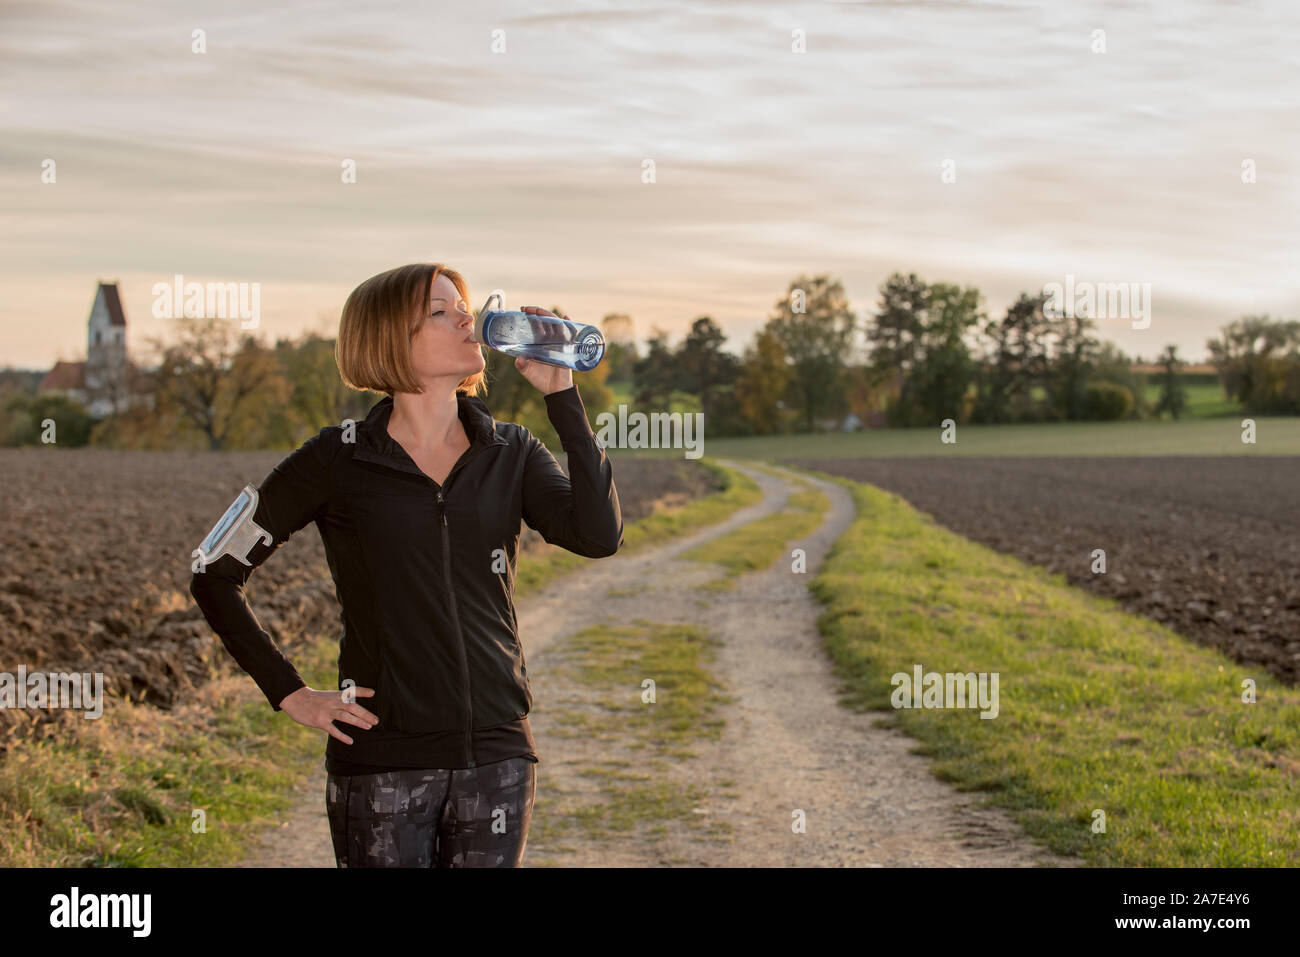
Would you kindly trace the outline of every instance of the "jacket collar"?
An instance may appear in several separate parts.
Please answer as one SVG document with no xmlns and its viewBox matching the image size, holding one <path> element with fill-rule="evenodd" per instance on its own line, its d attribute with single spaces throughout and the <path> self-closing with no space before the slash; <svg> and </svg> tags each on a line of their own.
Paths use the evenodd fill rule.
<svg viewBox="0 0 1300 957">
<path fill-rule="evenodd" d="M 354 458 L 373 462 L 420 475 L 424 474 L 401 446 L 387 433 L 387 425 L 393 410 L 393 396 L 385 396 L 372 407 L 363 421 L 357 425 Z M 457 392 L 458 413 L 471 443 L 471 451 L 480 446 L 509 445 L 508 441 L 497 433 L 495 421 L 483 399 Z"/>
</svg>

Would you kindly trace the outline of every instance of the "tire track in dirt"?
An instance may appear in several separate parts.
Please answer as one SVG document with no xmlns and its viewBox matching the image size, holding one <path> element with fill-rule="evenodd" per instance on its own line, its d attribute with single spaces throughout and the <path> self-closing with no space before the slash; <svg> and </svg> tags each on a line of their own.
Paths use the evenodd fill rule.
<svg viewBox="0 0 1300 957">
<path fill-rule="evenodd" d="M 675 558 L 682 552 L 780 510 L 797 485 L 784 477 L 727 461 L 759 483 L 764 499 L 717 524 L 656 547 L 600 560 L 519 602 L 519 629 L 535 697 L 531 721 L 541 756 L 534 825 L 561 794 L 591 790 L 585 771 L 618 760 L 636 766 L 641 757 L 629 749 L 611 749 L 611 743 L 549 733 L 558 726 L 547 704 L 581 692 L 547 667 L 548 649 L 558 658 L 564 638 L 596 623 L 621 624 L 637 619 L 699 625 L 721 640 L 713 670 L 734 700 L 720 709 L 727 723 L 719 740 L 693 743 L 697 758 L 673 766 L 673 779 L 706 787 L 708 796 L 698 811 L 702 820 L 726 820 L 731 839 L 704 838 L 692 827 L 672 822 L 665 837 L 648 838 L 635 832 L 605 841 L 582 841 L 570 852 L 546 846 L 533 831 L 524 859 L 524 866 L 1075 866 L 1079 861 L 1048 854 L 1032 843 L 1006 811 L 980 806 L 978 796 L 963 794 L 930 774 L 928 759 L 910 752 L 915 740 L 838 704 L 839 686 L 815 623 L 821 607 L 807 588 L 829 549 L 855 518 L 851 495 L 836 484 L 799 475 L 827 495 L 832 505 L 822 525 L 804 540 L 788 543 L 807 552 L 807 574 L 790 573 L 788 549 L 767 569 L 742 576 L 733 591 L 692 591 L 718 574 L 719 567 Z M 292 810 L 263 835 L 244 866 L 334 866 L 324 810 L 324 769 L 307 776 Z M 807 813 L 807 834 L 793 834 L 790 815 L 797 808 Z"/>
</svg>

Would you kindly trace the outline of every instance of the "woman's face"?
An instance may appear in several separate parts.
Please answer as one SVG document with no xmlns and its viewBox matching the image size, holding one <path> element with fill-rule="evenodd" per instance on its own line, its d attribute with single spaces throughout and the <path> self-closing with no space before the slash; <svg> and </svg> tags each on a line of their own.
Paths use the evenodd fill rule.
<svg viewBox="0 0 1300 957">
<path fill-rule="evenodd" d="M 439 377 L 454 378 L 455 383 L 484 369 L 485 365 L 481 346 L 469 340 L 474 328 L 474 316 L 468 304 L 461 297 L 455 285 L 447 276 L 439 274 L 431 283 L 428 299 L 416 321 L 415 331 L 411 339 L 412 364 L 417 375 L 424 381 Z"/>
</svg>

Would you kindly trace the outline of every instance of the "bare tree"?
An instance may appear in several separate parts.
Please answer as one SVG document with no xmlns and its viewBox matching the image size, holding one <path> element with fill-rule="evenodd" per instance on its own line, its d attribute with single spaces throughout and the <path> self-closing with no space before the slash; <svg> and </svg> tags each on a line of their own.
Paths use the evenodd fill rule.
<svg viewBox="0 0 1300 957">
<path fill-rule="evenodd" d="M 160 406 L 176 410 L 181 420 L 193 425 L 207 438 L 211 450 L 226 449 L 237 443 L 256 444 L 255 438 L 266 429 L 266 418 L 284 407 L 292 392 L 274 355 L 252 336 L 239 336 L 232 321 L 213 317 L 182 317 L 174 320 L 177 341 L 169 345 L 152 339 L 153 347 L 162 353 L 157 375 L 157 399 Z"/>
</svg>

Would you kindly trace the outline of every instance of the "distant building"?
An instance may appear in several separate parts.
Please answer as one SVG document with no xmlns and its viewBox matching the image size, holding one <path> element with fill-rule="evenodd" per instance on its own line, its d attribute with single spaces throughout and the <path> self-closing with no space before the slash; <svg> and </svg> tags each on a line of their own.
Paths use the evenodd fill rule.
<svg viewBox="0 0 1300 957">
<path fill-rule="evenodd" d="M 37 393 L 62 392 L 72 399 L 84 405 L 86 400 L 84 384 L 84 373 L 85 361 L 56 361 L 55 366 L 40 379 L 37 389 Z"/>
<path fill-rule="evenodd" d="M 129 402 L 128 377 L 132 368 L 126 352 L 126 320 L 117 284 L 99 282 L 88 322 L 87 360 L 83 362 L 59 361 L 41 380 L 36 392 L 61 392 L 82 405 L 94 416 L 100 418 L 125 410 Z"/>
</svg>

